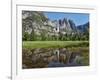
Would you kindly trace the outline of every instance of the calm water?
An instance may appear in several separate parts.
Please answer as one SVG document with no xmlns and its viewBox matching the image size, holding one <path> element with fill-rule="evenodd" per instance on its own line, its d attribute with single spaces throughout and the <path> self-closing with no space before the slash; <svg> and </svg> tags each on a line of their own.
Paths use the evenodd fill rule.
<svg viewBox="0 0 100 80">
<path fill-rule="evenodd" d="M 88 66 L 89 64 L 89 50 L 87 49 L 80 48 L 78 49 L 73 50 L 75 49 L 60 48 L 52 49 L 53 48 L 42 49 L 44 48 L 40 48 L 36 49 L 30 49 L 32 50 L 24 49 L 22 51 L 22 67 L 23 69 L 34 68 L 40 68 L 55 67 L 63 67 L 78 66 Z"/>
</svg>

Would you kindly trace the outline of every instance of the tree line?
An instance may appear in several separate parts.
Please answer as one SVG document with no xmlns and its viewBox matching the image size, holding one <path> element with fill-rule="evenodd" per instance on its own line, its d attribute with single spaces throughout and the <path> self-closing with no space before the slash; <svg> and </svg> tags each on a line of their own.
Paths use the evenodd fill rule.
<svg viewBox="0 0 100 80">
<path fill-rule="evenodd" d="M 77 41 L 84 40 L 89 40 L 89 32 L 86 32 L 79 34 L 78 33 L 72 34 L 73 33 L 69 34 L 65 33 L 67 34 L 63 34 L 59 32 L 58 36 L 56 35 L 51 35 L 53 36 L 49 35 L 46 35 L 46 33 L 41 33 L 40 35 L 36 35 L 34 31 L 32 31 L 30 35 L 28 32 L 24 32 L 23 35 L 23 36 L 22 40 L 25 41 L 53 41 L 57 40 L 64 41 L 71 41 L 69 40 L 73 41 L 77 40 L 75 41 L 79 40 Z"/>
</svg>

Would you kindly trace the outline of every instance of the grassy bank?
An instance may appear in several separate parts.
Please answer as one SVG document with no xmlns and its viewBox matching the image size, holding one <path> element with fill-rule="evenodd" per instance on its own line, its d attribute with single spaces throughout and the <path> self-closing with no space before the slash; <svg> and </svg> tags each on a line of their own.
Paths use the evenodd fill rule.
<svg viewBox="0 0 100 80">
<path fill-rule="evenodd" d="M 89 41 L 23 41 L 22 45 L 24 49 L 25 48 L 30 48 L 28 49 L 37 48 L 56 48 L 69 47 L 88 47 L 89 45 Z"/>
</svg>

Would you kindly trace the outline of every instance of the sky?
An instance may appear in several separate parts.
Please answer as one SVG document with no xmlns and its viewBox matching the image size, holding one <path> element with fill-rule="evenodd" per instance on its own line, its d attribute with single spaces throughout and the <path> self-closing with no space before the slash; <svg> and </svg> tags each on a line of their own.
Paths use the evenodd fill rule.
<svg viewBox="0 0 100 80">
<path fill-rule="evenodd" d="M 55 12 L 44 12 L 45 15 L 51 20 L 57 20 L 65 18 L 73 20 L 76 26 L 84 24 L 89 21 L 89 14 L 85 13 L 69 13 Z"/>
</svg>

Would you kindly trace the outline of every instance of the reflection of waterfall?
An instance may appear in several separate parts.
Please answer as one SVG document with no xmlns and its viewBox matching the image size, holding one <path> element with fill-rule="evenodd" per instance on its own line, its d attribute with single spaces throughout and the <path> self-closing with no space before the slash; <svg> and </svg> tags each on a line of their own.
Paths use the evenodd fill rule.
<svg viewBox="0 0 100 80">
<path fill-rule="evenodd" d="M 58 49 L 54 51 L 54 55 L 56 55 L 59 62 L 59 53 L 60 55 L 59 49 Z"/>
</svg>

